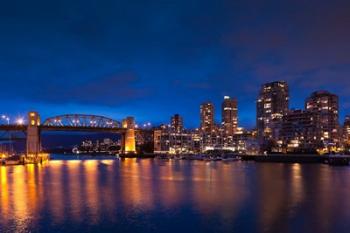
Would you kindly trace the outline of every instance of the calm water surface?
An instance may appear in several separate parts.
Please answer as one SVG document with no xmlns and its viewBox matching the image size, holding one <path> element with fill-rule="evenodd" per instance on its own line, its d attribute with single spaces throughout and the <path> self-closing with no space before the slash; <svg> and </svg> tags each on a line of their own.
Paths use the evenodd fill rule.
<svg viewBox="0 0 350 233">
<path fill-rule="evenodd" d="M 350 233 L 350 167 L 331 167 L 324 165 L 274 164 L 270 163 L 236 162 L 170 161 L 126 159 L 122 161 L 114 160 L 53 161 L 41 166 L 32 165 L 11 167 L 0 167 L 1 188 L 0 193 L 0 232 L 154 232 L 261 232 L 327 232 Z"/>
</svg>

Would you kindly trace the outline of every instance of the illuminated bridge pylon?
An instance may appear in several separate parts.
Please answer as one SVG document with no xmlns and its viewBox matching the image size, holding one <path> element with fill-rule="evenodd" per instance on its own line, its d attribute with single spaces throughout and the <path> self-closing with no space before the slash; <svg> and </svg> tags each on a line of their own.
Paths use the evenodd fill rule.
<svg viewBox="0 0 350 233">
<path fill-rule="evenodd" d="M 121 124 L 120 122 L 106 117 L 93 115 L 75 114 L 65 114 L 67 115 L 62 115 L 53 117 L 46 119 L 44 123 L 43 124 L 44 126 L 61 127 L 76 127 L 97 128 L 121 128 Z"/>
</svg>

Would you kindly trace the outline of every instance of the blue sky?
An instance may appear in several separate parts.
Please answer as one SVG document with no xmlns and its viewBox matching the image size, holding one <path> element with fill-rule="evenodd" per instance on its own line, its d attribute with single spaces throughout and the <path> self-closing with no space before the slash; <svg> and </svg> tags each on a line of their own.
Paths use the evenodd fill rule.
<svg viewBox="0 0 350 233">
<path fill-rule="evenodd" d="M 68 113 L 91 113 L 120 119 L 128 115 L 134 115 L 139 122 L 150 121 L 157 123 L 168 121 L 172 114 L 179 113 L 184 116 L 186 127 L 196 127 L 199 123 L 199 103 L 212 100 L 216 105 L 216 116 L 220 120 L 220 104 L 225 94 L 237 98 L 239 102 L 239 122 L 242 126 L 255 127 L 255 100 L 261 83 L 282 79 L 289 83 L 291 92 L 291 108 L 302 108 L 305 98 L 314 90 L 325 89 L 338 94 L 340 98 L 342 117 L 350 111 L 350 2 L 345 0 L 324 1 L 318 0 L 302 1 L 298 0 L 272 1 L 247 0 L 243 1 L 226 0 L 126 1 L 107 0 L 103 1 L 14 1 L 3 3 L 0 9 L 0 49 L 1 111 L 17 117 L 31 110 L 38 110 L 43 118 Z"/>
</svg>

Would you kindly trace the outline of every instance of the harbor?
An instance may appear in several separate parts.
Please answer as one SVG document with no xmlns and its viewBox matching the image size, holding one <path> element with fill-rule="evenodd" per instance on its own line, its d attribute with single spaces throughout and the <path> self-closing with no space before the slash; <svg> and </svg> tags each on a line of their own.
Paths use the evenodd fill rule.
<svg viewBox="0 0 350 233">
<path fill-rule="evenodd" d="M 1 162 L 0 164 L 3 166 L 24 165 L 29 164 L 41 164 L 49 161 L 50 159 L 50 155 L 45 153 L 39 153 L 41 154 L 33 155 L 34 154 L 27 155 L 21 154 L 23 155 L 10 155 L 2 154 L 1 157 Z"/>
<path fill-rule="evenodd" d="M 60 158 L 72 158 L 80 160 L 91 159 L 109 158 L 110 159 L 128 159 L 132 158 L 143 159 L 176 160 L 203 161 L 211 162 L 212 161 L 235 162 L 237 161 L 248 162 L 281 163 L 294 163 L 305 164 L 309 163 L 316 164 L 327 164 L 333 166 L 350 166 L 350 155 L 328 155 L 296 154 L 283 154 L 261 155 L 240 155 L 232 153 L 224 154 L 203 153 L 201 154 L 178 154 L 174 155 L 170 154 L 113 154 L 95 155 L 91 154 L 73 155 L 74 154 L 61 155 Z M 8 156 L 4 154 L 0 155 L 1 166 L 7 166 L 31 164 L 41 164 L 49 161 L 51 157 L 50 154 L 45 153 L 41 153 L 37 155 L 16 155 Z"/>
<path fill-rule="evenodd" d="M 303 164 L 307 163 L 322 164 L 327 164 L 333 166 L 350 166 L 350 155 L 327 155 L 305 154 L 281 154 L 259 155 L 241 155 L 232 153 L 224 154 L 215 154 L 211 153 L 207 154 L 203 153 L 204 154 L 189 154 L 177 155 L 161 154 L 156 156 L 157 158 L 167 160 L 173 159 L 174 160 L 189 160 L 212 161 L 242 161 L 246 162 L 251 161 L 257 162 L 278 163 L 296 163 Z"/>
</svg>

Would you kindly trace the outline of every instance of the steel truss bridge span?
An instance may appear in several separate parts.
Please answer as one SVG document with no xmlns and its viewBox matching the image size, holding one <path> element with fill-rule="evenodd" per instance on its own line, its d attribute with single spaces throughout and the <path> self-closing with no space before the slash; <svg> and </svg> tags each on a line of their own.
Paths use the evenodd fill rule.
<svg viewBox="0 0 350 233">
<path fill-rule="evenodd" d="M 120 122 L 107 117 L 94 115 L 76 114 L 68 114 L 64 115 L 61 115 L 53 117 L 51 117 L 45 120 L 42 125 L 43 128 L 52 129 L 57 129 L 62 128 L 71 129 L 78 128 L 82 129 L 86 128 L 107 129 L 116 129 L 121 128 L 121 124 Z"/>
<path fill-rule="evenodd" d="M 52 117 L 47 119 L 41 125 L 39 112 L 29 112 L 28 115 L 27 124 L 13 125 L 8 124 L 6 125 L 0 125 L 0 131 L 21 131 L 25 132 L 26 138 L 26 152 L 27 156 L 36 156 L 40 154 L 41 150 L 41 133 L 44 131 L 74 131 L 97 132 L 105 132 L 122 134 L 122 153 L 136 153 L 136 141 L 134 125 L 135 125 L 133 117 L 128 117 L 123 120 L 123 125 L 118 121 L 103 116 L 79 114 L 69 114 Z"/>
</svg>

